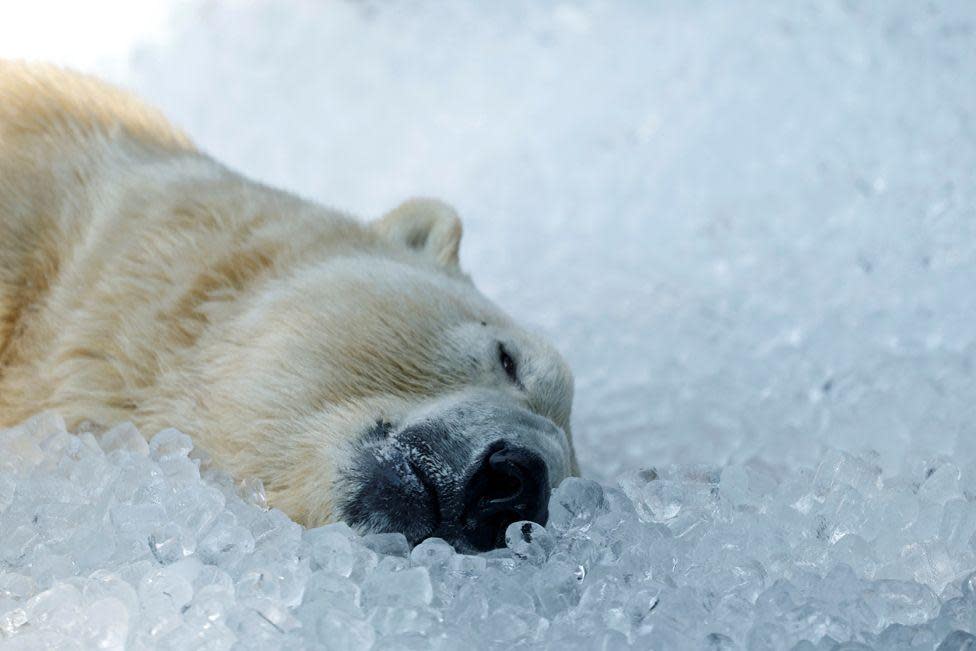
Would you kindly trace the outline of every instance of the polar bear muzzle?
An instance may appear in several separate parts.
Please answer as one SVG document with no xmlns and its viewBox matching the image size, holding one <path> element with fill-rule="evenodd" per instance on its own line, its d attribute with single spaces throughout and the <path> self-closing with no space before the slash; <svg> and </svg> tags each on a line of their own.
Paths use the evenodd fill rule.
<svg viewBox="0 0 976 651">
<path fill-rule="evenodd" d="M 505 530 L 513 522 L 529 520 L 544 524 L 548 516 L 548 502 L 552 487 L 570 474 L 570 453 L 566 433 L 549 420 L 525 409 L 487 396 L 470 396 L 430 406 L 398 427 L 381 421 L 357 440 L 351 462 L 337 482 L 341 516 L 364 532 L 402 532 L 413 545 L 428 537 L 441 537 L 462 550 L 484 551 L 503 545 Z"/>
</svg>

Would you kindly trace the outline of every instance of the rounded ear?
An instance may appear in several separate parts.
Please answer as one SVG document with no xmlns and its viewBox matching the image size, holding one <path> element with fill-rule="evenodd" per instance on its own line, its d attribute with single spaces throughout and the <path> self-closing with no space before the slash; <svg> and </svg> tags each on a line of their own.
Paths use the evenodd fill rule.
<svg viewBox="0 0 976 651">
<path fill-rule="evenodd" d="M 439 200 L 423 198 L 417 198 L 406 201 L 371 224 L 372 228 L 392 242 L 417 251 L 443 266 L 455 268 L 459 265 L 458 253 L 462 232 L 461 221 L 454 209 Z"/>
</svg>

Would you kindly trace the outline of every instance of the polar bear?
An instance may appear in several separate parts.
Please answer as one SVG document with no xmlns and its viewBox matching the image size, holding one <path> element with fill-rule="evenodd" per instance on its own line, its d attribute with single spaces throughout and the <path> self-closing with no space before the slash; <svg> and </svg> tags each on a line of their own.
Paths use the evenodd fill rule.
<svg viewBox="0 0 976 651">
<path fill-rule="evenodd" d="M 500 544 L 507 524 L 522 519 L 545 521 L 550 488 L 577 470 L 569 429 L 574 380 L 566 364 L 550 343 L 520 327 L 481 294 L 459 267 L 460 220 L 451 208 L 435 200 L 410 200 L 381 218 L 367 224 L 239 176 L 195 148 L 185 135 L 131 95 L 86 76 L 47 66 L 0 62 L 0 426 L 12 425 L 41 410 L 58 410 L 72 428 L 93 428 L 130 420 L 149 434 L 169 425 L 184 430 L 232 476 L 263 479 L 270 503 L 310 527 L 342 518 L 364 532 L 402 531 L 412 542 L 438 535 L 465 549 L 486 550 Z"/>
</svg>

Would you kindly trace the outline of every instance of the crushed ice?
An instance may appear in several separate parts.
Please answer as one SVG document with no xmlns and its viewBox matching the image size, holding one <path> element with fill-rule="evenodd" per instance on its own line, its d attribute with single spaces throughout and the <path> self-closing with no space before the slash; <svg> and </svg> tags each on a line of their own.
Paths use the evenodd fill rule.
<svg viewBox="0 0 976 651">
<path fill-rule="evenodd" d="M 848 642 L 879 648 L 965 649 L 976 642 L 976 503 L 966 491 L 976 466 L 937 458 L 901 475 L 885 477 L 874 458 L 828 449 L 810 466 L 786 469 L 755 460 L 719 468 L 681 466 L 636 471 L 614 486 L 571 477 L 552 494 L 548 526 L 514 522 L 506 533 L 507 548 L 477 556 L 461 555 L 440 539 L 429 539 L 411 549 L 400 533 L 360 536 L 341 522 L 307 531 L 267 504 L 259 481 L 234 481 L 193 458 L 191 438 L 173 429 L 158 432 L 147 445 L 137 429 L 125 423 L 99 436 L 68 434 L 60 417 L 47 413 L 0 434 L 0 643 L 5 648 L 325 648 L 346 649 L 581 648 L 829 649 Z"/>
</svg>

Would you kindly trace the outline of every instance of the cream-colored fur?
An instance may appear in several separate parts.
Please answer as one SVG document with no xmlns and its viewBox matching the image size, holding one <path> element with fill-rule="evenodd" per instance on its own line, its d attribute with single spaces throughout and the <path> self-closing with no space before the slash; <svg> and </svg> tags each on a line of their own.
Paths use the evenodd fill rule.
<svg viewBox="0 0 976 651">
<path fill-rule="evenodd" d="M 333 482 L 343 443 L 379 419 L 397 419 L 427 400 L 472 386 L 487 387 L 550 419 L 568 432 L 573 380 L 560 357 L 547 343 L 519 328 L 476 290 L 457 265 L 461 225 L 451 208 L 432 200 L 414 200 L 369 225 L 243 178 L 203 154 L 159 114 L 126 93 L 85 76 L 51 67 L 0 62 L 0 426 L 11 425 L 44 408 L 59 411 L 73 428 L 131 420 L 149 435 L 168 425 L 185 430 L 234 476 L 260 476 L 273 503 L 301 521 L 314 525 L 331 519 L 335 500 Z M 524 373 L 521 387 L 510 386 L 496 367 L 490 345 L 504 340 L 517 351 Z"/>
</svg>

